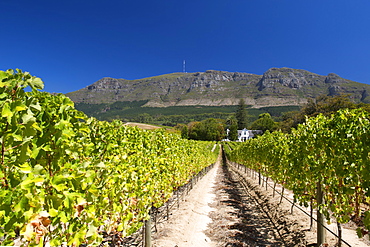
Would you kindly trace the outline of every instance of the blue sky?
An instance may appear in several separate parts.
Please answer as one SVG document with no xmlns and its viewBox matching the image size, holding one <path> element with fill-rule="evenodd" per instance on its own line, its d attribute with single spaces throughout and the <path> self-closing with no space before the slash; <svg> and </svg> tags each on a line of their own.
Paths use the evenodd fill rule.
<svg viewBox="0 0 370 247">
<path fill-rule="evenodd" d="M 288 67 L 306 70 L 323 75 L 333 72 L 347 79 L 370 84 L 370 0 L 312 0 L 308 1 L 296 0 L 189 0 L 185 1 L 171 0 L 129 0 L 92 0 L 88 1 L 74 0 L 57 1 L 53 0 L 2 0 L 0 4 L 0 43 L 1 47 L 0 70 L 19 68 L 43 79 L 46 91 L 67 93 L 87 86 L 104 77 L 135 79 L 175 72 L 182 72 L 182 64 L 185 59 L 187 72 L 205 71 L 209 69 L 263 74 L 270 67 Z"/>
</svg>

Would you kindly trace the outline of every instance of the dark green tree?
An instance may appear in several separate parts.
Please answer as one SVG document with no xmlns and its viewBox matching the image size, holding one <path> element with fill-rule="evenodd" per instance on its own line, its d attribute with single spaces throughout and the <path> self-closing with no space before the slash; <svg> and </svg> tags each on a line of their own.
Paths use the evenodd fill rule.
<svg viewBox="0 0 370 247">
<path fill-rule="evenodd" d="M 238 127 L 238 122 L 234 115 L 232 116 L 230 116 L 226 121 L 226 128 L 229 129 L 228 138 L 228 139 L 233 141 L 238 139 L 238 131 L 237 133 Z"/>
<path fill-rule="evenodd" d="M 188 126 L 184 124 L 177 124 L 175 127 L 175 129 L 179 131 L 181 133 L 181 137 L 185 139 L 188 139 L 189 135 L 188 137 Z"/>
<path fill-rule="evenodd" d="M 235 116 L 237 120 L 238 125 L 238 129 L 242 129 L 247 128 L 247 112 L 245 103 L 244 99 L 240 99 L 237 110 L 235 114 Z"/>
<path fill-rule="evenodd" d="M 345 109 L 343 108 L 352 109 L 362 107 L 366 108 L 366 104 L 356 104 L 351 101 L 348 95 L 336 95 L 334 96 L 319 96 L 314 100 L 310 99 L 306 105 L 302 107 L 302 109 L 298 112 L 289 112 L 283 115 L 283 120 L 280 124 L 280 129 L 285 132 L 290 132 L 291 128 L 296 128 L 300 124 L 304 123 L 306 121 L 306 117 L 311 118 L 309 117 L 314 117 L 321 114 L 328 116 L 336 112 L 340 109 Z"/>
<path fill-rule="evenodd" d="M 190 122 L 188 125 L 188 137 L 189 139 L 198 140 L 202 140 L 202 123 L 200 122 Z"/>
<path fill-rule="evenodd" d="M 251 128 L 253 130 L 261 130 L 264 132 L 267 130 L 272 131 L 276 130 L 277 126 L 277 122 L 276 124 L 269 113 L 263 113 L 261 114 L 260 114 L 258 119 L 252 123 Z"/>
<path fill-rule="evenodd" d="M 205 140 L 214 141 L 220 141 L 224 138 L 225 134 L 225 127 L 224 120 L 210 118 L 203 121 L 202 122 L 204 126 L 205 132 Z"/>
<path fill-rule="evenodd" d="M 189 139 L 199 140 L 214 141 L 219 141 L 223 139 L 225 135 L 225 127 L 224 120 L 222 120 L 210 118 L 211 119 L 207 119 L 200 122 L 193 122 L 189 123 L 188 128 L 188 135 Z"/>
<path fill-rule="evenodd" d="M 136 121 L 140 123 L 151 123 L 153 121 L 153 117 L 150 114 L 146 113 L 141 113 L 143 114 L 139 114 L 136 118 Z"/>
<path fill-rule="evenodd" d="M 281 118 L 282 120 L 283 121 L 279 122 L 279 127 L 278 127 L 282 132 L 289 133 L 291 132 L 291 128 L 296 128 L 297 125 L 303 121 L 301 113 L 298 111 L 290 111 L 284 113 Z"/>
<path fill-rule="evenodd" d="M 306 106 L 302 108 L 302 115 L 310 117 L 312 117 L 316 116 L 321 113 L 327 116 L 328 116 L 336 112 L 341 109 L 352 109 L 356 108 L 356 104 L 351 101 L 349 97 L 349 95 L 336 95 L 334 96 L 321 96 L 317 97 L 315 101 L 312 100 L 308 102 Z"/>
</svg>

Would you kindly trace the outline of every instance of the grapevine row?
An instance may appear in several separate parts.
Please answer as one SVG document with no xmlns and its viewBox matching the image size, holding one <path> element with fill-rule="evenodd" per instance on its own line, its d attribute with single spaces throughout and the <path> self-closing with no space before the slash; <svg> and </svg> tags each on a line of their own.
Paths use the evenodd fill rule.
<svg viewBox="0 0 370 247">
<path fill-rule="evenodd" d="M 225 149 L 229 159 L 259 171 L 265 175 L 282 184 L 293 191 L 295 200 L 306 206 L 310 203 L 324 214 L 329 221 L 331 215 L 336 218 L 339 223 L 344 223 L 352 219 L 363 219 L 364 229 L 358 228 L 358 235 L 361 236 L 370 229 L 370 211 L 361 209 L 361 205 L 370 204 L 370 117 L 369 113 L 360 109 L 355 110 L 341 110 L 329 117 L 321 115 L 315 118 L 307 119 L 305 124 L 300 125 L 289 134 L 278 132 L 266 133 L 258 138 L 250 140 L 237 146 L 234 150 Z M 324 202 L 318 205 L 316 195 L 318 184 L 322 187 L 324 194 Z"/>
<path fill-rule="evenodd" d="M 173 191 L 184 184 L 204 167 L 214 162 L 217 156 L 217 150 L 211 152 L 214 143 L 198 142 L 181 139 L 179 135 L 167 133 L 163 131 L 147 131 L 125 126 L 120 121 L 102 122 L 92 118 L 87 118 L 83 113 L 76 110 L 72 101 L 63 95 L 52 95 L 41 91 L 44 82 L 26 72 L 9 70 L 0 72 L 0 143 L 1 147 L 0 166 L 0 245 L 14 245 L 42 246 L 47 242 L 52 246 L 78 246 L 82 244 L 93 246 L 101 243 L 103 233 L 118 233 L 127 236 L 136 231 L 148 216 L 148 211 L 152 206 L 159 207 L 171 197 Z M 27 86 L 32 87 L 29 92 L 24 91 Z"/>
</svg>

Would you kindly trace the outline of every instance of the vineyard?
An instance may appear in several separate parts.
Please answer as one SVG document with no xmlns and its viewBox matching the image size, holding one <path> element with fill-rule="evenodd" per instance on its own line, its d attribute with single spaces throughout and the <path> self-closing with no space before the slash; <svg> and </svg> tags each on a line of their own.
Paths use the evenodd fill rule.
<svg viewBox="0 0 370 247">
<path fill-rule="evenodd" d="M 305 124 L 301 125 L 289 135 L 279 132 L 267 133 L 260 137 L 241 144 L 234 143 L 225 148 L 229 160 L 245 165 L 259 172 L 264 176 L 271 178 L 276 183 L 283 184 L 285 188 L 293 190 L 295 202 L 306 206 L 310 205 L 320 211 L 328 222 L 332 216 L 339 223 L 345 223 L 351 220 L 360 223 L 357 232 L 360 237 L 368 233 L 370 226 L 370 213 L 369 209 L 370 197 L 370 140 L 369 136 L 370 130 L 370 114 L 362 110 L 341 110 L 330 117 L 320 115 L 315 118 L 307 119 Z"/>
<path fill-rule="evenodd" d="M 81 112 L 76 110 L 72 101 L 63 95 L 52 95 L 41 91 L 44 82 L 26 72 L 9 70 L 0 72 L 0 106 L 1 110 L 0 129 L 1 156 L 0 173 L 0 245 L 43 246 L 46 242 L 52 246 L 79 246 L 83 244 L 95 246 L 101 243 L 104 235 L 118 233 L 124 238 L 139 229 L 148 215 L 150 208 L 162 206 L 177 188 L 183 185 L 205 167 L 215 162 L 220 148 L 212 149 L 215 143 L 207 142 L 198 142 L 181 139 L 178 135 L 167 133 L 161 130 L 147 131 L 132 127 L 124 126 L 121 121 L 103 122 L 92 118 L 88 118 Z M 26 91 L 27 86 L 32 89 Z"/>
<path fill-rule="evenodd" d="M 148 131 L 124 125 L 121 121 L 104 122 L 94 119 L 75 109 L 73 101 L 63 95 L 53 95 L 41 91 L 44 82 L 26 72 L 9 70 L 0 72 L 0 142 L 1 146 L 0 169 L 0 245 L 43 246 L 47 243 L 51 246 L 99 246 L 107 235 L 129 236 L 138 230 L 148 218 L 151 208 L 158 208 L 167 203 L 176 190 L 186 184 L 203 169 L 216 162 L 220 149 L 215 143 L 186 140 L 175 134 L 168 133 L 161 129 Z M 359 224 L 357 232 L 360 237 L 367 234 L 370 229 L 370 137 L 370 114 L 360 109 L 339 111 L 330 117 L 320 116 L 308 120 L 289 134 L 278 132 L 268 133 L 244 143 L 228 142 L 223 148 L 228 160 L 247 167 L 293 191 L 295 203 L 316 208 L 328 222 L 333 217 L 339 224 L 352 220 Z"/>
</svg>

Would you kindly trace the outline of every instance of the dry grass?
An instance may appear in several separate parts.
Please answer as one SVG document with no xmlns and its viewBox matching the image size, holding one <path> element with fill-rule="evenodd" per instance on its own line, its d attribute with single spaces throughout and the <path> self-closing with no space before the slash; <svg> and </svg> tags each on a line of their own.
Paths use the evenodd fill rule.
<svg viewBox="0 0 370 247">
<path fill-rule="evenodd" d="M 134 126 L 135 126 L 142 129 L 149 130 L 159 129 L 162 127 L 146 124 L 140 123 L 128 122 L 123 125 Z"/>
</svg>

